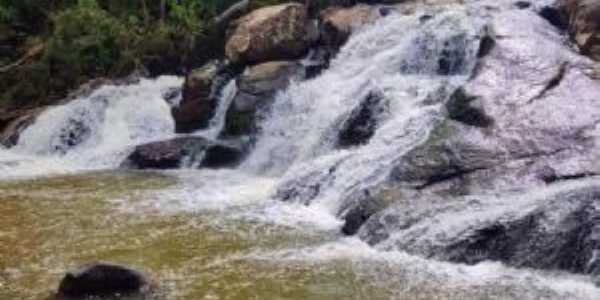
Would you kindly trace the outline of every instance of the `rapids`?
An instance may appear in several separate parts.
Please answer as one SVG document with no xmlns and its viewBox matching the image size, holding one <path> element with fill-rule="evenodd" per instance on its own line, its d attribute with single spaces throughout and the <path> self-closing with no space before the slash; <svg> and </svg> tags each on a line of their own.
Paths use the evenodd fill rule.
<svg viewBox="0 0 600 300">
<path fill-rule="evenodd" d="M 182 78 L 165 76 L 124 86 L 106 86 L 68 103 L 46 111 L 24 131 L 16 147 L 0 150 L 0 299 L 44 299 L 55 289 L 62 274 L 78 264 L 96 260 L 110 260 L 135 266 L 152 273 L 161 286 L 155 299 L 191 300 L 206 299 L 599 299 L 600 289 L 592 276 L 564 272 L 512 267 L 499 262 L 483 261 L 470 265 L 441 261 L 428 247 L 446 238 L 454 238 L 477 224 L 528 212 L 533 204 L 544 202 L 545 197 L 574 188 L 599 184 L 597 179 L 539 188 L 522 195 L 498 191 L 475 201 L 468 197 L 455 202 L 405 203 L 417 225 L 413 228 L 398 228 L 387 241 L 371 246 L 370 231 L 351 237 L 341 236 L 342 216 L 352 203 L 352 194 L 388 182 L 397 164 L 409 151 L 431 139 L 434 131 L 445 121 L 447 99 L 476 73 L 479 47 L 490 19 L 481 6 L 450 5 L 444 8 L 425 8 L 411 15 L 393 14 L 357 30 L 326 70 L 316 78 L 292 83 L 288 89 L 279 93 L 269 115 L 261 122 L 255 145 L 244 162 L 235 169 L 210 170 L 189 168 L 167 171 L 127 171 L 118 167 L 135 145 L 177 136 L 164 94 L 181 86 Z M 339 147 L 336 139 L 345 122 L 371 92 L 381 95 L 381 108 L 373 119 L 376 125 L 375 133 L 365 144 L 355 147 Z M 237 90 L 233 80 L 224 89 L 210 128 L 192 134 L 214 139 L 219 137 L 228 107 Z M 502 10 L 507 2 L 497 1 Z"/>
</svg>

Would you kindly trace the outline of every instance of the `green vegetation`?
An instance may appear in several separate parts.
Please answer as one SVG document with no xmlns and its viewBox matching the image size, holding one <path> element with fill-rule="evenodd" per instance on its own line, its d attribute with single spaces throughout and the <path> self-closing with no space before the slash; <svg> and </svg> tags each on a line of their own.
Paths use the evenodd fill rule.
<svg viewBox="0 0 600 300">
<path fill-rule="evenodd" d="M 22 108 L 52 103 L 91 78 L 106 77 L 112 78 L 125 76 L 136 70 L 146 70 L 152 75 L 183 72 L 187 69 L 200 65 L 209 59 L 222 55 L 223 33 L 212 24 L 213 18 L 238 0 L 0 0 L 0 106 L 7 108 Z M 258 0 L 257 5 L 273 4 L 282 1 L 276 0 Z"/>
</svg>

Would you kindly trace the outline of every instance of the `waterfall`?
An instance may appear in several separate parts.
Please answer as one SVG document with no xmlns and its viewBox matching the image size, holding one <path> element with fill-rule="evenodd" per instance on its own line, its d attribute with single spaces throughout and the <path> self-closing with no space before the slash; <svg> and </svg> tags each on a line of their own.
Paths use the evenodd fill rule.
<svg viewBox="0 0 600 300">
<path fill-rule="evenodd" d="M 429 132 L 444 115 L 443 104 L 453 89 L 466 81 L 475 66 L 482 26 L 463 9 L 454 9 L 432 16 L 425 14 L 410 16 L 392 15 L 354 34 L 328 69 L 319 78 L 294 84 L 277 98 L 270 117 L 262 125 L 262 132 L 255 149 L 243 167 L 254 172 L 283 176 L 280 192 L 288 200 L 314 203 L 335 214 L 343 206 L 341 200 L 353 192 L 380 182 L 387 177 L 395 160 L 399 159 L 404 153 L 427 138 Z M 343 123 L 373 92 L 383 99 L 376 116 L 377 128 L 366 145 L 342 149 L 335 145 Z"/>
<path fill-rule="evenodd" d="M 137 83 L 123 86 L 109 85 L 103 86 L 87 95 L 81 96 L 64 105 L 60 105 L 47 110 L 38 117 L 35 123 L 21 133 L 18 144 L 10 150 L 1 150 L 0 157 L 3 161 L 21 164 L 18 168 L 12 168 L 0 162 L 0 168 L 9 170 L 3 176 L 15 176 L 42 173 L 67 172 L 77 170 L 115 168 L 121 163 L 132 147 L 138 144 L 172 136 L 174 132 L 174 124 L 170 114 L 170 107 L 163 97 L 169 90 L 180 87 L 183 81 L 178 77 L 165 76 L 154 80 L 142 79 Z"/>
</svg>

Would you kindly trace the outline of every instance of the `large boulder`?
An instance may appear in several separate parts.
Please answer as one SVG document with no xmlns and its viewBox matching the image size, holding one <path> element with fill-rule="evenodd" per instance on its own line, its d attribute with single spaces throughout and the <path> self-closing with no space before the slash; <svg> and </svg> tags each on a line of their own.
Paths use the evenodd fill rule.
<svg viewBox="0 0 600 300">
<path fill-rule="evenodd" d="M 258 114 L 266 111 L 273 102 L 277 92 L 286 88 L 293 79 L 300 80 L 304 78 L 304 70 L 302 64 L 296 61 L 274 61 L 260 64 L 250 67 L 237 79 L 238 90 L 227 112 L 225 126 L 223 134 L 227 136 L 235 136 L 251 134 L 256 131 L 256 121 Z"/>
<path fill-rule="evenodd" d="M 600 1 L 594 0 L 562 0 L 562 7 L 568 16 L 569 22 L 569 32 L 572 38 L 578 46 L 582 53 L 589 56 L 595 60 L 600 60 Z"/>
<path fill-rule="evenodd" d="M 359 236 L 368 243 L 382 250 L 403 250 L 417 255 L 461 263 L 474 264 L 487 260 L 500 261 L 515 267 L 526 267 L 596 275 L 600 275 L 600 261 L 596 253 L 600 250 L 600 189 L 598 178 L 573 184 L 565 184 L 533 190 L 525 193 L 521 192 L 495 197 L 423 197 L 398 199 L 395 205 L 373 216 L 361 229 Z"/>
<path fill-rule="evenodd" d="M 81 267 L 76 271 L 67 273 L 60 283 L 57 298 L 60 299 L 80 300 L 98 297 L 102 297 L 121 296 L 125 295 L 130 296 L 142 296 L 149 293 L 152 289 L 152 285 L 150 281 L 145 275 L 140 272 L 125 266 L 109 263 L 95 263 Z"/>
<path fill-rule="evenodd" d="M 171 112 L 176 124 L 176 132 L 181 133 L 188 133 L 208 126 L 209 122 L 213 115 L 216 107 L 215 90 L 213 88 L 220 66 L 217 62 L 211 62 L 203 67 L 192 71 L 186 78 L 180 102 L 174 105 Z"/>
<path fill-rule="evenodd" d="M 572 52 L 554 27 L 531 11 L 517 10 L 499 10 L 490 16 L 492 31 L 498 36 L 493 47 L 482 56 L 474 73 L 466 84 L 450 92 L 444 102 L 444 116 L 436 120 L 424 140 L 410 147 L 397 161 L 386 184 L 395 191 L 394 204 L 383 211 L 371 216 L 358 232 L 362 239 L 383 250 L 399 249 L 414 254 L 438 259 L 472 264 L 487 260 L 500 261 L 515 267 L 528 267 L 600 275 L 600 269 L 596 254 L 600 249 L 598 237 L 600 222 L 600 191 L 598 179 L 600 172 L 597 127 L 600 121 L 600 104 L 596 99 L 600 91 L 600 84 L 589 75 L 594 65 L 589 59 Z"/>
<path fill-rule="evenodd" d="M 239 162 L 243 155 L 243 147 L 234 143 L 214 142 L 201 137 L 192 137 L 181 137 L 163 141 L 153 142 L 136 146 L 134 150 L 121 165 L 124 167 L 138 169 L 174 169 L 184 167 L 200 167 L 217 168 L 233 166 Z"/>
<path fill-rule="evenodd" d="M 319 26 L 320 40 L 320 44 L 326 47 L 332 51 L 336 50 L 344 44 L 354 29 L 363 25 L 373 22 L 382 16 L 382 9 L 374 6 L 362 4 L 350 7 L 331 7 L 322 11 L 319 17 L 320 21 Z"/>
<path fill-rule="evenodd" d="M 314 22 L 308 18 L 306 6 L 296 3 L 278 5 L 265 7 L 254 11 L 239 19 L 233 24 L 228 36 L 225 49 L 226 55 L 233 64 L 253 64 L 268 61 L 293 59 L 298 58 L 305 54 L 311 44 L 316 38 L 316 30 Z"/>
</svg>

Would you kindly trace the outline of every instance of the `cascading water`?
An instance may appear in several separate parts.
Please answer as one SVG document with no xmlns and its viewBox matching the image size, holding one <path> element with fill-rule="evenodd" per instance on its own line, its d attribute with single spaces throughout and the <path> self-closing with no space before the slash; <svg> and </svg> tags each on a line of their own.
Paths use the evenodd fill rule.
<svg viewBox="0 0 600 300">
<path fill-rule="evenodd" d="M 321 205 L 334 214 L 343 206 L 341 202 L 350 194 L 385 180 L 394 164 L 405 152 L 427 139 L 428 133 L 443 116 L 443 104 L 453 90 L 468 79 L 476 63 L 476 57 L 483 29 L 482 23 L 475 18 L 468 18 L 464 9 L 446 11 L 433 17 L 425 14 L 414 16 L 389 16 L 375 25 L 363 29 L 352 37 L 325 73 L 316 79 L 296 84 L 280 95 L 273 109 L 271 117 L 263 125 L 263 130 L 256 147 L 244 167 L 253 171 L 271 174 L 285 173 L 281 192 L 287 200 L 307 202 L 318 196 L 315 205 Z M 385 109 L 376 117 L 377 128 L 367 145 L 343 150 L 336 149 L 336 140 L 342 126 L 353 110 L 359 108 L 369 93 L 376 93 L 382 96 Z"/>
<path fill-rule="evenodd" d="M 10 150 L 2 150 L 2 176 L 11 177 L 80 170 L 108 169 L 117 167 L 127 155 L 130 147 L 146 142 L 172 136 L 174 132 L 174 124 L 170 114 L 170 108 L 162 95 L 171 89 L 181 86 L 182 80 L 176 77 L 162 77 L 155 80 L 142 79 L 137 84 L 122 86 L 104 86 L 87 95 L 76 99 L 67 104 L 50 109 L 39 116 L 34 124 L 21 133 L 18 144 Z M 10 162 L 21 164 L 16 169 Z"/>
<path fill-rule="evenodd" d="M 379 215 L 363 227 L 357 237 L 344 237 L 339 234 L 341 219 L 356 194 L 387 181 L 400 160 L 411 150 L 429 140 L 437 127 L 448 120 L 447 103 L 453 93 L 471 79 L 476 71 L 482 38 L 486 34 L 488 20 L 478 14 L 480 7 L 453 5 L 440 10 L 433 9 L 408 15 L 393 13 L 355 32 L 326 70 L 316 78 L 293 83 L 278 95 L 268 115 L 261 122 L 255 145 L 242 165 L 234 169 L 210 170 L 179 170 L 160 173 L 158 180 L 143 172 L 155 190 L 141 193 L 143 200 L 128 201 L 129 185 L 121 186 L 122 173 L 112 183 L 122 194 L 107 193 L 112 208 L 128 216 L 119 220 L 113 213 L 95 207 L 62 220 L 60 226 L 69 226 L 80 221 L 82 227 L 68 233 L 82 236 L 80 244 L 89 243 L 89 227 L 111 228 L 119 233 L 101 232 L 107 245 L 90 244 L 96 252 L 84 251 L 84 259 L 97 256 L 121 259 L 128 248 L 137 263 L 151 262 L 163 267 L 161 277 L 168 289 L 177 290 L 172 299 L 219 299 L 220 294 L 204 289 L 227 290 L 250 288 L 273 298 L 274 292 L 255 289 L 258 285 L 271 286 L 283 277 L 309 291 L 324 287 L 301 276 L 321 267 L 336 280 L 346 281 L 335 262 L 348 260 L 355 281 L 343 282 L 352 299 L 366 299 L 353 293 L 351 285 L 364 277 L 370 280 L 391 299 L 596 299 L 600 291 L 588 277 L 512 268 L 499 263 L 475 261 L 473 266 L 436 261 L 430 258 L 453 260 L 443 255 L 442 242 L 458 240 L 485 224 L 527 216 L 556 194 L 594 184 L 596 180 L 555 186 L 520 195 L 514 193 L 456 198 L 448 202 L 444 197 L 430 198 L 429 202 L 398 200 L 395 211 Z M 164 93 L 181 86 L 182 79 L 174 77 L 162 77 L 126 86 L 106 86 L 64 105 L 48 110 L 21 134 L 18 145 L 11 149 L 0 149 L 0 178 L 27 177 L 81 171 L 117 168 L 133 147 L 143 143 L 175 137 L 169 106 L 162 97 Z M 216 139 L 222 130 L 228 108 L 237 90 L 233 80 L 223 87 L 215 115 L 208 129 L 190 134 Z M 561 201 L 551 200 L 544 225 L 551 225 L 587 210 L 575 205 L 559 211 Z M 323 293 L 294 294 L 289 299 L 334 298 L 343 293 L 325 285 Z M 26 192 L 14 186 L 7 185 L 4 197 L 21 199 Z M 4 276 L 17 276 L 0 262 L 0 297 Z M 98 191 L 107 188 L 92 184 L 92 195 L 76 190 L 95 201 Z M 52 259 L 45 259 L 33 268 L 54 267 Z M 360 140 L 348 141 L 346 132 L 360 132 Z M 176 215 L 173 219 L 150 222 L 157 215 Z M 202 290 L 198 294 L 181 292 L 182 285 L 191 290 Z M 280 273 L 272 272 L 272 265 L 284 265 Z M 124 240 L 129 230 L 135 230 L 133 240 Z M 68 209 L 59 210 L 53 217 L 62 218 Z M 200 289 L 189 280 L 201 280 Z M 585 214 L 586 220 L 595 218 L 595 213 Z M 50 193 L 50 197 L 60 198 L 60 193 Z M 161 176 L 174 180 L 166 184 Z M 187 166 L 195 167 L 195 161 L 188 161 Z M 233 293 L 232 299 L 245 296 Z M 285 293 L 283 287 L 274 294 Z M 51 223 L 50 228 L 62 228 Z"/>
</svg>

